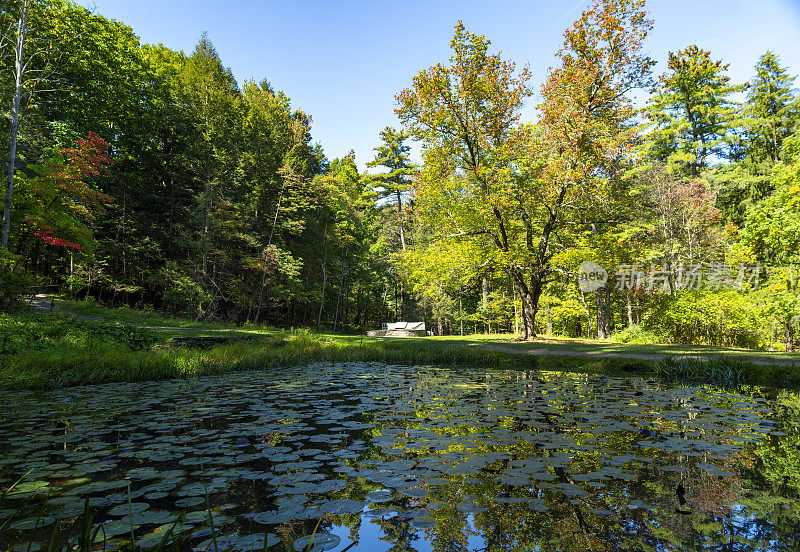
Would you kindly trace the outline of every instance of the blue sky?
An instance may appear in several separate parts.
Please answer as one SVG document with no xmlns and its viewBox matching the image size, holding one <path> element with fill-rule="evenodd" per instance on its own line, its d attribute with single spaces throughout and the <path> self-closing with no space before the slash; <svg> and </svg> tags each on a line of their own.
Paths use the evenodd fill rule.
<svg viewBox="0 0 800 552">
<path fill-rule="evenodd" d="M 372 148 L 379 144 L 378 133 L 386 124 L 400 126 L 393 112 L 395 94 L 410 83 L 417 71 L 449 57 L 449 41 L 456 21 L 462 19 L 470 31 L 486 35 L 497 50 L 520 64 L 529 62 L 537 87 L 545 78 L 565 29 L 588 4 L 588 0 L 501 0 L 493 2 L 468 0 L 407 0 L 402 2 L 339 0 L 316 1 L 196 0 L 83 0 L 83 4 L 96 13 L 127 23 L 145 43 L 159 43 L 189 53 L 205 30 L 240 83 L 246 79 L 267 80 L 292 98 L 293 104 L 313 117 L 312 133 L 330 158 L 342 156 L 354 148 L 360 168 L 373 157 Z M 750 80 L 756 59 L 768 48 L 778 54 L 792 76 L 800 73 L 800 0 L 650 0 L 647 7 L 656 25 L 645 47 L 658 62 L 656 73 L 662 72 L 667 53 L 695 43 L 730 65 L 729 74 L 736 83 Z M 526 119 L 534 119 L 534 99 L 522 114 Z"/>
</svg>

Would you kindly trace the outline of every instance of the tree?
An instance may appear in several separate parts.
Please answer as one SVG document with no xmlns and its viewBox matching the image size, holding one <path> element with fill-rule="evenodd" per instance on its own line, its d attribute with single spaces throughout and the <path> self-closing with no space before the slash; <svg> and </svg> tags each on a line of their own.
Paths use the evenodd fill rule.
<svg viewBox="0 0 800 552">
<path fill-rule="evenodd" d="M 728 66 L 720 61 L 712 61 L 710 52 L 692 45 L 685 49 L 669 55 L 667 72 L 662 75 L 646 110 L 652 129 L 647 146 L 651 157 L 668 165 L 670 169 L 677 169 L 686 175 L 697 176 L 701 174 L 711 159 L 728 157 L 735 112 L 729 96 L 733 93 L 742 90 L 741 86 L 729 85 L 729 78 L 724 74 Z"/>
<path fill-rule="evenodd" d="M 230 179 L 234 172 L 236 157 L 233 142 L 236 135 L 236 113 L 239 97 L 238 87 L 230 69 L 223 66 L 218 53 L 204 33 L 179 75 L 181 89 L 180 98 L 189 106 L 189 112 L 203 141 L 197 152 L 195 171 L 197 179 L 203 183 L 202 191 L 197 198 L 200 254 L 202 277 L 219 293 L 220 287 L 214 278 L 214 270 L 210 262 L 216 228 L 214 213 L 222 186 L 231 184 Z"/>
<path fill-rule="evenodd" d="M 440 64 L 420 72 L 414 79 L 412 87 L 398 94 L 396 112 L 414 137 L 424 142 L 425 165 L 416 186 L 417 199 L 422 205 L 421 217 L 439 239 L 475 239 L 488 238 L 497 249 L 508 252 L 509 244 L 505 212 L 514 210 L 504 193 L 509 180 L 501 173 L 509 171 L 510 159 L 505 155 L 524 100 L 531 92 L 527 84 L 529 73 L 527 68 L 515 75 L 515 64 L 487 53 L 490 42 L 482 36 L 470 33 L 458 22 L 451 44 L 453 52 L 448 68 Z M 477 248 L 486 252 L 485 246 Z"/>
<path fill-rule="evenodd" d="M 657 248 L 655 252 L 663 264 L 668 276 L 670 290 L 673 294 L 675 290 L 675 279 L 680 265 L 689 266 L 722 259 L 721 251 L 724 244 L 723 233 L 720 223 L 720 212 L 715 205 L 716 197 L 703 179 L 682 180 L 670 175 L 662 165 L 654 164 L 643 176 L 643 180 L 648 186 L 645 196 L 650 211 L 648 217 L 653 226 L 652 234 L 655 240 Z"/>
<path fill-rule="evenodd" d="M 84 251 L 93 247 L 95 242 L 92 229 L 88 226 L 113 199 L 93 187 L 89 181 L 108 173 L 112 160 L 108 153 L 108 144 L 96 134 L 90 133 L 85 139 L 78 140 L 73 148 L 64 148 L 38 169 L 36 178 L 24 179 L 21 187 L 20 202 L 24 209 L 23 227 L 31 239 L 25 248 L 29 258 L 38 243 L 79 251 Z"/>
<path fill-rule="evenodd" d="M 14 73 L 14 92 L 11 110 L 11 118 L 6 186 L 2 233 L 0 241 L 0 246 L 7 249 L 10 230 L 10 224 L 15 171 L 17 143 L 19 124 L 20 107 L 23 91 L 23 76 L 27 62 L 24 56 L 24 50 L 28 28 L 28 15 L 30 0 L 22 0 L 20 8 L 20 15 L 16 30 Z"/>
<path fill-rule="evenodd" d="M 641 53 L 641 45 L 651 24 L 644 15 L 643 2 L 609 1 L 596 3 L 567 31 L 560 55 L 561 65 L 552 71 L 542 90 L 541 119 L 538 126 L 517 126 L 518 109 L 530 91 L 526 85 L 527 71 L 514 78 L 514 64 L 486 54 L 489 42 L 485 38 L 467 33 L 460 23 L 456 28 L 450 69 L 438 65 L 415 76 L 413 88 L 400 93 L 398 114 L 426 144 L 424 168 L 417 185 L 419 209 L 440 239 L 479 239 L 483 258 L 477 261 L 506 267 L 518 289 L 522 307 L 522 338 L 536 337 L 535 319 L 542 290 L 553 273 L 554 239 L 569 240 L 558 233 L 568 221 L 586 223 L 620 198 L 621 166 L 635 138 L 630 121 L 635 111 L 626 93 L 647 83 L 652 61 Z"/>
<path fill-rule="evenodd" d="M 406 251 L 406 240 L 403 221 L 403 205 L 402 198 L 404 194 L 411 190 L 412 184 L 409 177 L 413 175 L 415 168 L 410 162 L 409 157 L 410 146 L 403 142 L 410 136 L 404 131 L 399 131 L 387 125 L 379 134 L 383 143 L 375 149 L 376 154 L 374 159 L 366 164 L 370 167 L 382 166 L 389 169 L 389 173 L 382 173 L 372 176 L 373 187 L 376 188 L 378 201 L 385 199 L 396 204 L 397 210 L 401 249 Z"/>
<path fill-rule="evenodd" d="M 771 196 L 748 208 L 744 228 L 740 231 L 740 241 L 733 250 L 733 255 L 738 261 L 766 263 L 770 268 L 767 281 L 763 285 L 765 309 L 782 325 L 786 350 L 794 350 L 800 329 L 800 134 L 796 133 L 783 142 L 781 161 L 773 167 L 772 177 L 777 187 Z"/>
<path fill-rule="evenodd" d="M 789 77 L 785 69 L 781 67 L 778 56 L 768 51 L 760 57 L 755 67 L 756 74 L 749 84 L 746 103 L 744 107 L 745 123 L 748 135 L 748 149 L 751 155 L 758 160 L 766 159 L 772 162 L 779 161 L 783 140 L 791 134 L 798 117 L 796 99 L 792 91 L 793 77 Z"/>
</svg>

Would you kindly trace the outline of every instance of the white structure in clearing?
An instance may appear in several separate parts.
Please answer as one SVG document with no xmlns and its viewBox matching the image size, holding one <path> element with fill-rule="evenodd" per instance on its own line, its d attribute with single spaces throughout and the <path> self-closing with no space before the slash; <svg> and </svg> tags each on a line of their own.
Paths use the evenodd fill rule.
<svg viewBox="0 0 800 552">
<path fill-rule="evenodd" d="M 427 334 L 424 322 L 395 322 L 393 323 L 384 323 L 382 330 L 376 330 L 368 331 L 367 335 L 371 337 L 411 337 L 426 336 Z"/>
</svg>

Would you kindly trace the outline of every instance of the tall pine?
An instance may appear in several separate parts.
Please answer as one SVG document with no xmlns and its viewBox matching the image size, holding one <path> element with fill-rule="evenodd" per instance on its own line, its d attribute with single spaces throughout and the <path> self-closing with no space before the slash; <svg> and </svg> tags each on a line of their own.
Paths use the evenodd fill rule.
<svg viewBox="0 0 800 552">
<path fill-rule="evenodd" d="M 669 54 L 668 69 L 660 78 L 646 110 L 652 129 L 648 146 L 650 156 L 689 176 L 698 176 L 715 159 L 731 157 L 731 143 L 736 140 L 733 131 L 736 111 L 730 96 L 743 87 L 731 85 L 729 77 L 725 74 L 728 64 L 712 60 L 710 52 L 692 45 L 683 50 Z"/>
</svg>

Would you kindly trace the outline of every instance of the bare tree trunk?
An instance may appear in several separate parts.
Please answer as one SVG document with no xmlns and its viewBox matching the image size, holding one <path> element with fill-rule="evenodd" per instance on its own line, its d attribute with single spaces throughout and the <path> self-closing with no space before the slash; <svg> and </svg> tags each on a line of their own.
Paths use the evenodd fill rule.
<svg viewBox="0 0 800 552">
<path fill-rule="evenodd" d="M 27 29 L 28 11 L 30 0 L 22 0 L 20 18 L 18 22 L 17 35 L 15 50 L 15 88 L 11 111 L 11 124 L 10 129 L 6 192 L 5 197 L 2 236 L 0 243 L 4 249 L 8 247 L 10 228 L 10 218 L 12 206 L 16 156 L 21 98 L 22 94 L 22 82 L 24 67 L 23 59 L 25 40 Z"/>
<path fill-rule="evenodd" d="M 459 293 L 459 309 L 460 331 L 460 335 L 462 336 L 464 335 L 463 314 L 462 296 Z"/>
<path fill-rule="evenodd" d="M 516 300 L 516 289 L 512 282 L 512 300 L 514 311 L 514 334 L 517 335 L 519 334 L 519 321 L 518 310 Z"/>
<path fill-rule="evenodd" d="M 322 269 L 323 274 L 322 289 L 320 305 L 318 312 L 318 317 L 316 325 L 317 330 L 320 327 L 323 308 L 325 300 L 327 277 L 327 265 L 326 267 L 327 259 L 327 221 L 326 221 L 324 233 L 323 258 Z"/>
<path fill-rule="evenodd" d="M 404 227 L 402 217 L 402 209 L 401 194 L 399 190 L 397 190 L 396 193 L 397 198 L 398 218 L 400 232 L 401 246 L 403 251 L 405 251 L 406 247 L 404 231 Z"/>
<path fill-rule="evenodd" d="M 334 333 L 337 329 L 338 321 L 339 309 L 341 300 L 342 290 L 344 286 L 346 270 L 346 262 L 343 260 L 341 264 L 341 268 L 342 272 L 341 276 L 339 289 L 337 295 L 337 299 L 334 319 L 333 328 Z"/>
<path fill-rule="evenodd" d="M 587 303 L 585 299 L 585 295 L 583 291 L 581 291 L 581 301 L 584 307 L 586 315 L 587 321 L 587 338 L 591 338 L 593 330 L 592 327 L 592 321 L 590 311 Z"/>
<path fill-rule="evenodd" d="M 398 322 L 398 286 L 397 281 L 395 278 L 394 285 L 394 322 Z"/>
<path fill-rule="evenodd" d="M 599 339 L 603 339 L 607 337 L 604 331 L 604 307 L 603 298 L 601 290 L 597 290 L 595 294 L 596 318 L 596 331 L 597 329 L 596 337 Z"/>
<path fill-rule="evenodd" d="M 628 326 L 630 327 L 634 325 L 633 308 L 631 298 L 631 294 L 629 291 L 626 295 L 626 304 L 627 310 Z"/>
</svg>

